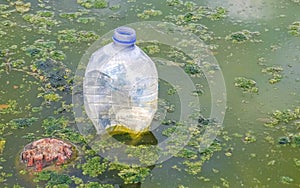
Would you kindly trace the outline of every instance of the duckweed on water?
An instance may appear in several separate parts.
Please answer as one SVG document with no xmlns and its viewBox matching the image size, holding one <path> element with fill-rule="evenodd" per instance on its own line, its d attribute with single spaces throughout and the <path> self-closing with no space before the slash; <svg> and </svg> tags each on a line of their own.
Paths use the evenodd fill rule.
<svg viewBox="0 0 300 188">
<path fill-rule="evenodd" d="M 84 175 L 88 175 L 92 177 L 96 177 L 100 175 L 104 172 L 106 171 L 107 167 L 107 162 L 103 162 L 99 156 L 95 156 L 95 157 L 88 159 L 86 163 L 82 164 L 82 168 L 83 172 Z"/>
<path fill-rule="evenodd" d="M 6 141 L 2 139 L 0 141 L 0 154 L 2 154 L 5 147 L 5 145 Z"/>
<path fill-rule="evenodd" d="M 300 21 L 295 21 L 297 22 L 294 22 L 288 27 L 289 31 L 289 33 L 293 35 L 294 36 L 299 37 L 300 35 Z"/>
<path fill-rule="evenodd" d="M 159 10 L 149 9 L 151 10 L 145 10 L 141 13 L 137 14 L 138 17 L 142 19 L 147 19 L 151 17 L 156 16 L 162 15 L 162 12 Z"/>
<path fill-rule="evenodd" d="M 286 123 L 286 124 L 290 122 L 295 120 L 300 119 L 300 108 L 298 107 L 292 110 L 290 109 L 282 110 L 283 111 L 278 110 L 274 111 L 271 115 L 271 119 L 267 122 L 264 124 L 267 126 L 275 126 L 281 123 Z M 296 124 L 295 125 L 296 127 Z"/>
<path fill-rule="evenodd" d="M 254 37 L 261 35 L 259 34 L 261 33 L 257 32 L 258 31 L 252 32 L 247 30 L 243 30 L 241 31 L 235 32 L 225 37 L 226 40 L 229 40 L 233 42 L 234 43 L 243 43 L 247 41 L 254 42 L 261 42 L 261 40 L 254 39 Z"/>
<path fill-rule="evenodd" d="M 54 12 L 48 11 L 37 11 L 36 14 L 27 14 L 23 15 L 23 19 L 28 22 L 36 26 L 45 27 L 43 28 L 50 27 L 54 26 L 61 23 L 53 18 L 54 14 Z"/>
<path fill-rule="evenodd" d="M 293 182 L 294 180 L 291 178 L 287 176 L 281 176 L 280 178 L 280 182 L 284 184 L 289 184 Z"/>
<path fill-rule="evenodd" d="M 283 71 L 283 68 L 278 66 L 272 66 L 264 68 L 262 70 L 263 74 L 264 73 L 272 76 L 273 77 L 269 79 L 269 83 L 272 84 L 279 82 L 281 80 L 282 76 L 280 73 Z"/>
<path fill-rule="evenodd" d="M 150 172 L 150 169 L 141 167 L 128 167 L 130 168 L 125 168 L 121 170 L 118 174 L 124 181 L 125 184 L 131 184 L 140 183 L 144 181 L 147 176 L 149 176 Z"/>
<path fill-rule="evenodd" d="M 80 17 L 82 18 L 78 18 L 77 21 L 79 23 L 87 24 L 88 23 L 97 21 L 96 20 L 96 18 L 94 17 Z"/>
<path fill-rule="evenodd" d="M 19 0 L 14 3 L 14 4 L 17 11 L 17 12 L 24 13 L 30 11 L 31 5 L 31 3 L 30 2 L 26 3 L 22 2 L 24 1 Z"/>
<path fill-rule="evenodd" d="M 234 86 L 237 87 L 241 88 L 244 92 L 257 93 L 258 93 L 258 87 L 256 87 L 256 81 L 254 81 L 254 80 L 243 77 L 236 77 L 234 81 Z"/>
<path fill-rule="evenodd" d="M 58 31 L 58 35 L 57 37 L 59 42 L 62 43 L 74 43 L 84 41 L 84 42 L 93 41 L 99 38 L 99 37 L 95 32 L 91 31 L 87 31 L 81 30 L 83 31 L 77 31 L 73 29 L 68 29 L 70 30 L 62 30 Z"/>
<path fill-rule="evenodd" d="M 77 3 L 86 8 L 95 8 L 99 9 L 108 7 L 108 2 L 105 0 L 77 0 Z"/>
<path fill-rule="evenodd" d="M 30 118 L 20 118 L 11 120 L 8 124 L 12 127 L 11 128 L 15 129 L 18 128 L 24 128 L 30 126 L 35 122 L 39 119 L 38 118 L 32 117 Z"/>
</svg>

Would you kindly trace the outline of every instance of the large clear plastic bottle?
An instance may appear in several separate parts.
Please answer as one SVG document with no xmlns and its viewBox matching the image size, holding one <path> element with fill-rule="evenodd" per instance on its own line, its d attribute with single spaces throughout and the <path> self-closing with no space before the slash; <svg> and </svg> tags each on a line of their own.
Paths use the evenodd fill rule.
<svg viewBox="0 0 300 188">
<path fill-rule="evenodd" d="M 105 46 L 93 53 L 90 59 L 85 73 L 84 82 L 84 105 L 87 114 L 92 121 L 98 134 L 106 133 L 105 129 L 116 126 L 122 126 L 136 133 L 140 132 L 147 131 L 152 121 L 154 115 L 157 109 L 158 91 L 158 74 L 154 63 L 140 48 L 135 45 L 136 38 L 136 34 L 134 29 L 126 27 L 120 27 L 114 30 L 113 42 Z"/>
</svg>

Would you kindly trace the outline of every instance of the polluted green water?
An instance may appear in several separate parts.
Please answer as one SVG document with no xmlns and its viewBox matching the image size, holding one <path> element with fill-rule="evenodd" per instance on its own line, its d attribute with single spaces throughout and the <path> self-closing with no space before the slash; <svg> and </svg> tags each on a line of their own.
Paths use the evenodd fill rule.
<svg viewBox="0 0 300 188">
<path fill-rule="evenodd" d="M 0 169 L 0 187 L 160 187 L 164 188 L 233 187 L 300 187 L 300 21 L 300 2 L 296 0 L 235 0 L 213 1 L 156 0 L 150 1 L 124 0 L 85 0 L 69 1 L 28 0 L 0 0 Z M 156 41 L 148 42 L 138 41 L 141 48 L 151 57 L 164 58 L 182 68 L 195 84 L 195 90 L 191 95 L 196 96 L 200 103 L 197 116 L 198 125 L 189 130 L 193 136 L 187 145 L 171 158 L 158 164 L 152 164 L 156 153 L 148 152 L 149 156 L 142 155 L 143 147 L 148 144 L 150 148 L 168 137 L 181 128 L 179 121 L 180 109 L 180 89 L 169 84 L 164 80 L 160 79 L 159 104 L 166 112 L 162 125 L 144 135 L 135 148 L 128 147 L 129 154 L 142 158 L 143 166 L 132 166 L 108 161 L 92 150 L 88 143 L 89 139 L 79 134 L 73 112 L 72 93 L 76 71 L 82 57 L 90 46 L 104 35 L 119 26 L 143 21 L 153 21 L 168 22 L 183 28 L 203 40 L 214 56 L 222 71 L 226 86 L 226 111 L 222 129 L 210 147 L 203 151 L 199 150 L 202 132 L 213 120 L 209 118 L 211 107 L 211 89 L 207 80 L 200 67 L 195 64 L 181 51 Z M 20 153 L 27 144 L 35 140 L 48 137 L 61 139 L 73 143 L 78 150 L 77 160 L 53 168 L 45 167 L 41 173 L 28 170 L 20 160 Z M 115 135 L 116 140 L 132 143 L 128 135 Z M 99 142 L 99 148 L 106 150 L 105 143 Z M 180 79 L 178 75 L 169 75 L 174 79 Z"/>
</svg>

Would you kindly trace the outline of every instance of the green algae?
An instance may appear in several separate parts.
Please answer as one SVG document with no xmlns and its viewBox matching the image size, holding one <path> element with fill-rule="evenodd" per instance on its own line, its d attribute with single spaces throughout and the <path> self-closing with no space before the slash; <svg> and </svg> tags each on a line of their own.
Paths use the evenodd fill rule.
<svg viewBox="0 0 300 188">
<path fill-rule="evenodd" d="M 248 30 L 243 30 L 241 31 L 240 31 L 232 33 L 231 34 L 226 36 L 225 39 L 228 40 L 232 41 L 234 43 L 243 43 L 247 41 L 254 42 L 261 42 L 261 40 L 259 40 L 255 39 L 255 37 L 260 35 L 260 33 L 256 31 L 254 32 L 252 32 Z"/>
<path fill-rule="evenodd" d="M 5 147 L 6 140 L 2 139 L 0 139 L 0 154 L 2 154 Z"/>
<path fill-rule="evenodd" d="M 97 21 L 96 20 L 96 18 L 94 17 L 81 17 L 76 20 L 79 24 L 80 23 L 87 24 L 93 22 Z"/>
<path fill-rule="evenodd" d="M 274 84 L 278 82 L 282 79 L 282 75 L 280 74 L 283 70 L 283 68 L 279 66 L 269 66 L 271 67 L 267 67 L 262 69 L 262 73 L 264 73 L 272 76 L 273 77 L 269 79 L 269 83 L 272 84 Z"/>
<path fill-rule="evenodd" d="M 21 0 L 19 0 L 14 3 L 14 4 L 17 11 L 17 12 L 24 13 L 30 11 L 31 5 L 31 3 L 30 2 L 26 3 L 25 3 Z"/>
<path fill-rule="evenodd" d="M 283 184 L 289 184 L 293 182 L 295 180 L 290 177 L 286 176 L 281 176 L 280 178 L 280 182 Z"/>
<path fill-rule="evenodd" d="M 108 2 L 105 0 L 77 0 L 77 3 L 84 7 L 90 9 L 88 8 L 93 8 L 100 9 L 108 7 Z"/>
<path fill-rule="evenodd" d="M 70 30 L 62 30 L 58 31 L 58 33 L 57 38 L 60 43 L 69 43 L 84 42 L 93 41 L 99 38 L 99 37 L 95 32 L 91 31 L 87 31 L 83 30 L 81 31 L 77 31 L 73 29 L 68 29 Z"/>
<path fill-rule="evenodd" d="M 30 118 L 20 118 L 11 120 L 8 124 L 10 125 L 12 129 L 23 128 L 31 126 L 32 124 L 38 120 L 38 118 L 32 117 Z"/>
<path fill-rule="evenodd" d="M 121 179 L 122 178 L 125 184 L 133 184 L 140 183 L 144 181 L 146 177 L 150 175 L 150 170 L 148 168 L 138 167 L 128 167 L 130 168 L 125 168 L 119 171 L 121 172 L 118 173 L 118 177 L 119 175 Z"/>
<path fill-rule="evenodd" d="M 60 22 L 55 19 L 54 18 L 54 12 L 50 11 L 37 11 L 36 14 L 25 14 L 22 16 L 24 20 L 36 26 L 43 27 L 52 27 L 59 24 Z"/>
<path fill-rule="evenodd" d="M 253 80 L 248 78 L 242 77 L 236 77 L 234 81 L 234 86 L 240 88 L 245 92 L 256 93 L 258 93 L 258 87 L 256 87 L 256 81 Z"/>
<path fill-rule="evenodd" d="M 141 13 L 138 13 L 137 16 L 138 17 L 142 19 L 149 19 L 151 17 L 162 15 L 162 12 L 160 10 L 148 9 L 150 10 L 145 10 Z"/>
<path fill-rule="evenodd" d="M 300 108 L 295 107 L 297 108 L 293 109 L 286 109 L 281 111 L 279 110 L 275 110 L 271 115 L 271 119 L 267 122 L 264 124 L 267 126 L 275 126 L 281 123 L 286 123 L 284 124 L 290 123 L 290 122 L 295 120 L 300 119 Z M 296 124 L 295 125 L 296 127 Z"/>
<path fill-rule="evenodd" d="M 293 22 L 290 26 L 289 24 L 288 30 L 290 30 L 288 32 L 294 36 L 299 37 L 300 35 L 300 21 L 295 21 L 297 22 Z"/>
<path fill-rule="evenodd" d="M 82 164 L 82 168 L 83 172 L 81 172 L 85 175 L 88 175 L 92 177 L 96 177 L 100 175 L 105 172 L 105 171 L 107 167 L 107 162 L 103 162 L 99 156 L 94 156 L 96 157 L 91 158 L 86 161 L 86 163 Z"/>
</svg>

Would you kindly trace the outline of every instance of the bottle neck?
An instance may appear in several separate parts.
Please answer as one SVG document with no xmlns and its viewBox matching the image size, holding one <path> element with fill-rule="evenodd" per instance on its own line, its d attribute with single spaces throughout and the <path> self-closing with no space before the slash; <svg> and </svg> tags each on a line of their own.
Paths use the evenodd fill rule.
<svg viewBox="0 0 300 188">
<path fill-rule="evenodd" d="M 128 44 L 120 43 L 115 41 L 114 40 L 112 44 L 113 48 L 120 50 L 125 49 L 125 48 L 128 49 L 134 49 L 135 48 L 135 44 L 134 43 L 132 44 Z"/>
</svg>

